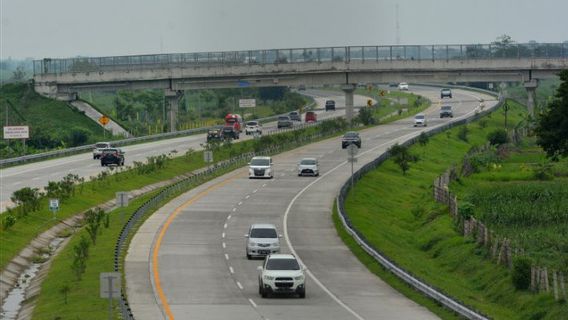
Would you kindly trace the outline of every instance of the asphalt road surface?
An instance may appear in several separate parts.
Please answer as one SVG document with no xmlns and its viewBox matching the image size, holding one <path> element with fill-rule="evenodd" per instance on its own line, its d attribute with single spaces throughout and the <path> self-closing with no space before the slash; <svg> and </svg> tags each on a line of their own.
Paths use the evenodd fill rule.
<svg viewBox="0 0 568 320">
<path fill-rule="evenodd" d="M 248 180 L 248 168 L 242 168 L 220 177 L 173 200 L 148 219 L 133 239 L 126 258 L 126 284 L 130 305 L 137 319 L 384 319 L 433 319 L 438 318 L 426 309 L 409 300 L 367 270 L 352 254 L 337 235 L 331 216 L 334 200 L 341 186 L 350 176 L 350 165 L 346 164 L 347 152 L 341 148 L 340 138 L 332 138 L 275 156 L 275 178 L 270 180 Z M 306 298 L 284 297 L 261 298 L 258 292 L 258 267 L 263 260 L 247 260 L 245 253 L 245 234 L 252 223 L 271 223 L 276 225 L 282 235 L 282 252 L 295 254 L 307 269 Z M 439 89 L 415 87 L 410 90 L 432 99 L 433 105 L 425 113 L 428 118 L 428 128 L 414 128 L 412 117 L 361 131 L 362 147 L 358 154 L 356 169 L 374 159 L 393 144 L 417 135 L 421 132 L 472 113 L 479 104 L 478 99 L 483 97 L 487 106 L 496 103 L 491 96 L 454 89 L 454 99 L 445 99 L 444 104 L 452 104 L 455 118 L 439 119 Z M 297 177 L 296 165 L 303 157 L 317 157 L 320 165 L 320 177 Z"/>
</svg>

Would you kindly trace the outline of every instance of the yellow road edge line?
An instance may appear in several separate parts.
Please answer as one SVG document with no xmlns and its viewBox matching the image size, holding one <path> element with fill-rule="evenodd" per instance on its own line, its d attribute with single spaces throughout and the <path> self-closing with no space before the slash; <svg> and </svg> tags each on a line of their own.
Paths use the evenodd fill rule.
<svg viewBox="0 0 568 320">
<path fill-rule="evenodd" d="M 161 303 L 166 314 L 169 319 L 175 320 L 162 288 L 159 275 L 158 258 L 159 249 L 160 249 L 163 238 L 170 225 L 180 212 L 187 207 L 203 197 L 215 189 L 225 185 L 237 178 L 239 174 L 236 175 L 218 183 L 213 185 L 202 191 L 175 209 L 170 215 L 162 227 L 155 244 L 152 256 L 154 283 Z"/>
</svg>

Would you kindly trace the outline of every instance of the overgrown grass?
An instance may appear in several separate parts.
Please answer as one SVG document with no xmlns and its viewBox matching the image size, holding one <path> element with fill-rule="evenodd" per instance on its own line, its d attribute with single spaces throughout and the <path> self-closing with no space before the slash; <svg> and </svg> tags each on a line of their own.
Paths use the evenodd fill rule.
<svg viewBox="0 0 568 320">
<path fill-rule="evenodd" d="M 491 166 L 483 168 L 480 172 L 451 184 L 450 188 L 457 193 L 459 198 L 474 204 L 474 214 L 482 221 L 498 234 L 511 240 L 515 247 L 525 248 L 525 253 L 538 265 L 551 267 L 557 270 L 568 271 L 568 182 L 568 158 L 557 162 L 550 162 L 546 160 L 544 152 L 534 144 L 534 138 L 528 138 L 520 147 L 511 149 L 506 158 Z"/>
<path fill-rule="evenodd" d="M 483 144 L 489 132 L 497 128 L 502 128 L 504 121 L 503 113 L 500 109 L 482 120 L 485 124 L 473 123 L 469 125 L 468 143 L 458 137 L 459 127 L 431 137 L 429 143 L 424 146 L 417 144 L 409 149 L 421 159 L 413 164 L 405 176 L 391 159 L 370 173 L 357 183 L 355 195 L 351 194 L 346 199 L 346 209 L 355 227 L 377 248 L 402 267 L 434 286 L 496 319 L 562 319 L 568 312 L 566 303 L 556 303 L 551 295 L 515 291 L 512 284 L 509 269 L 494 264 L 487 259 L 488 252 L 469 239 L 462 237 L 456 230 L 446 208 L 434 202 L 432 198 L 432 183 L 435 178 L 453 164 L 458 163 L 472 146 Z M 510 103 L 509 123 L 518 123 L 524 113 L 521 105 Z"/>
</svg>

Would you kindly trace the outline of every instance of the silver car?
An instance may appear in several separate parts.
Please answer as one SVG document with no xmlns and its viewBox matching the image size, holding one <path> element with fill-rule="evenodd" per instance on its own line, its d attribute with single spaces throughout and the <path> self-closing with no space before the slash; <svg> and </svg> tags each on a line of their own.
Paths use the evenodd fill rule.
<svg viewBox="0 0 568 320">
<path fill-rule="evenodd" d="M 298 176 L 308 175 L 319 176 L 319 172 L 318 161 L 316 158 L 303 158 L 298 164 Z"/>
<path fill-rule="evenodd" d="M 280 239 L 281 235 L 278 234 L 276 227 L 272 224 L 252 224 L 250 227 L 248 233 L 244 236 L 247 238 L 246 243 L 246 255 L 248 260 L 254 257 L 264 257 L 270 254 L 280 252 Z"/>
</svg>

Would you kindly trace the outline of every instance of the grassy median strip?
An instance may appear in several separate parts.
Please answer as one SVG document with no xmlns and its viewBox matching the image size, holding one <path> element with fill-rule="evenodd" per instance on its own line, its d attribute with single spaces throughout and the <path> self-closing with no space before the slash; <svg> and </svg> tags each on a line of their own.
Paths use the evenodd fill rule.
<svg viewBox="0 0 568 320">
<path fill-rule="evenodd" d="M 479 246 L 473 241 L 460 235 L 456 230 L 446 208 L 434 202 L 432 198 L 432 181 L 449 167 L 460 162 L 470 148 L 485 143 L 489 132 L 504 127 L 504 115 L 501 109 L 469 125 L 464 139 L 464 127 L 460 126 L 430 138 L 425 145 L 415 144 L 409 151 L 420 159 L 413 162 L 405 176 L 393 161 L 389 160 L 362 178 L 355 187 L 355 193 L 347 197 L 345 207 L 355 227 L 379 250 L 402 267 L 440 290 L 495 319 L 561 319 L 566 313 L 566 304 L 556 303 L 551 295 L 516 291 L 512 285 L 510 271 L 487 259 L 487 250 Z M 509 124 L 517 124 L 524 116 L 524 107 L 509 101 Z"/>
</svg>

